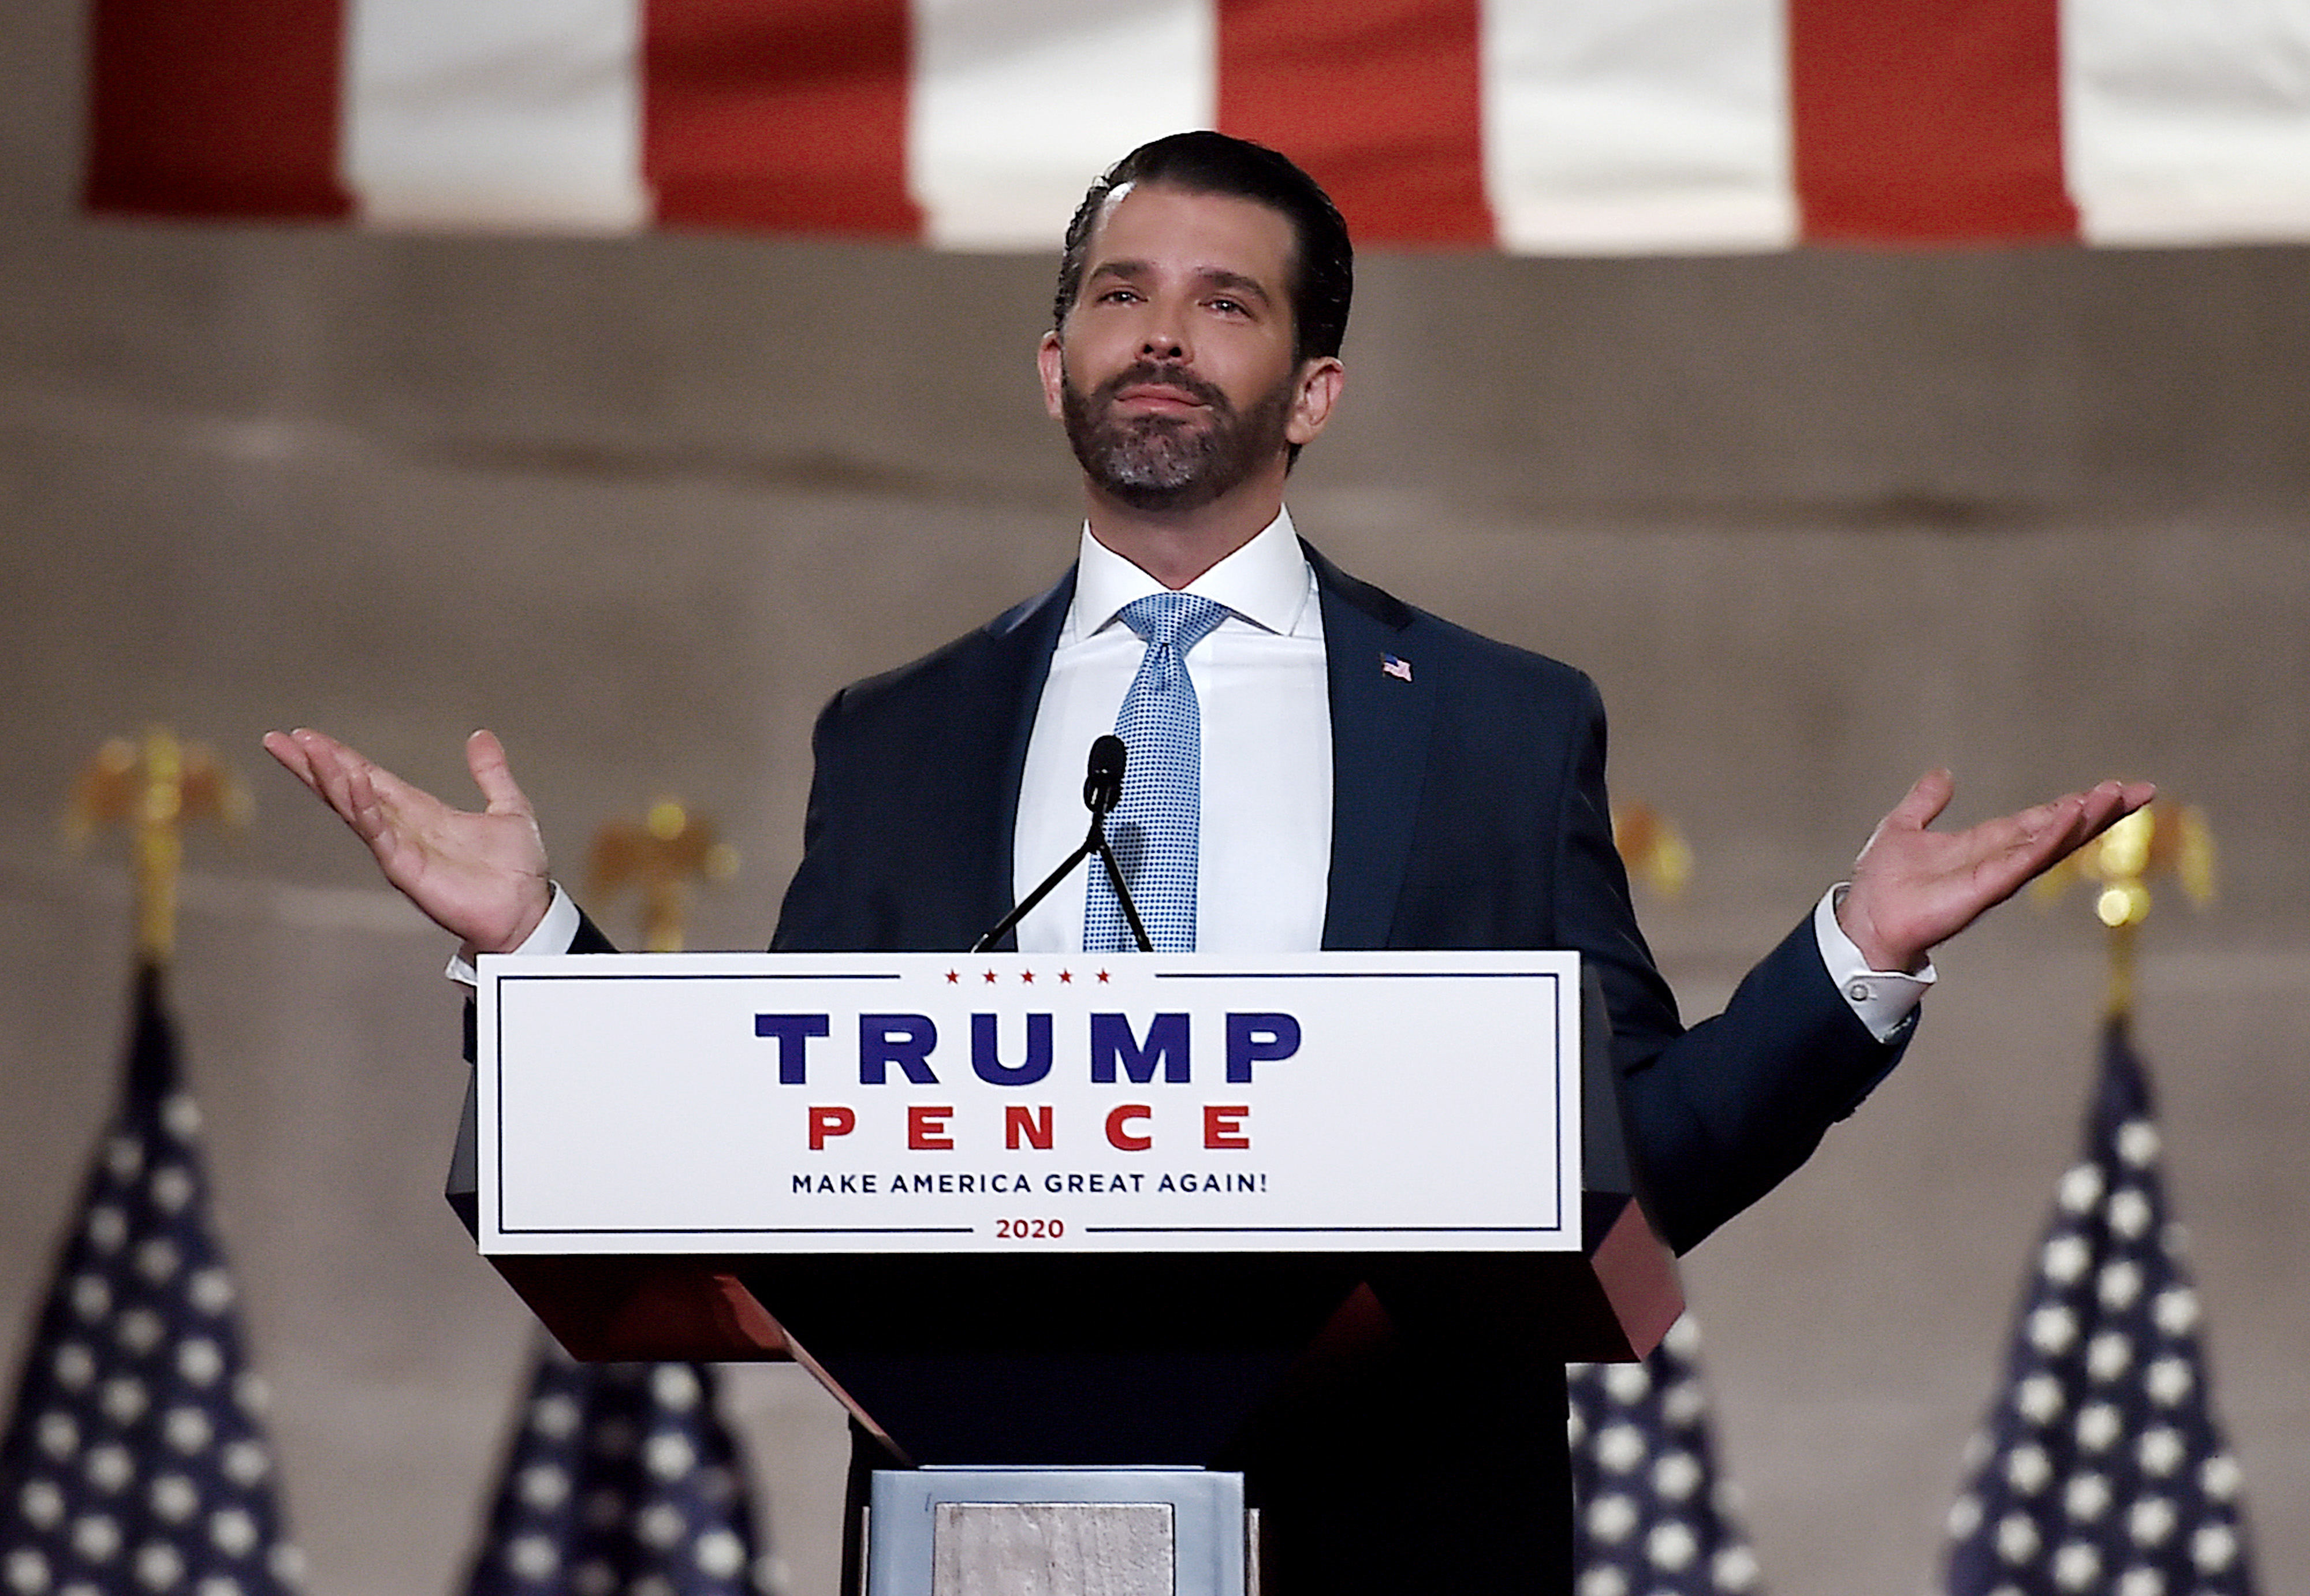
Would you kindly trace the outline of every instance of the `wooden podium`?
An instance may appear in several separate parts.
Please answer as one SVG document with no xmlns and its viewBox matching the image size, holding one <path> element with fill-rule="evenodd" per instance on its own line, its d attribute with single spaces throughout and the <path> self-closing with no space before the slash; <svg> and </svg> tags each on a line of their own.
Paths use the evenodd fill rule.
<svg viewBox="0 0 2310 1596">
<path fill-rule="evenodd" d="M 1641 1359 L 1683 1309 L 1672 1261 L 1646 1219 L 1624 1147 L 1601 995 L 1570 955 L 1340 955 L 1231 963 L 1197 955 L 1057 959 L 702 955 L 483 961 L 475 1080 L 457 1178 L 491 1263 L 578 1358 L 796 1359 L 897 1455 L 917 1466 L 1208 1465 L 1264 1407 L 1417 1329 L 1420 1343 L 1530 1360 Z"/>
</svg>

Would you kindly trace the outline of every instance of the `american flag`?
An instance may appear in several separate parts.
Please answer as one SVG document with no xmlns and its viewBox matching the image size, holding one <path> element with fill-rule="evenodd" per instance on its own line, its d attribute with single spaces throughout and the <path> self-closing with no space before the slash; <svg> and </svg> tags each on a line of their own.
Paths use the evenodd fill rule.
<svg viewBox="0 0 2310 1596">
<path fill-rule="evenodd" d="M 302 1559 L 284 1536 L 263 1427 L 264 1385 L 246 1366 L 230 1276 L 206 1219 L 207 1185 L 198 1142 L 199 1111 L 181 1083 L 177 1046 L 155 968 L 140 972 L 126 1088 L 116 1116 L 103 1135 L 28 1356 L 0 1456 L 0 1586 L 15 1596 L 95 1596 L 116 1592 L 187 1592 L 189 1596 L 278 1596 L 300 1588 Z"/>
<path fill-rule="evenodd" d="M 1757 1562 L 1738 1522 L 1731 1490 L 1716 1470 L 1700 1366 L 1698 1330 L 1689 1313 L 1673 1325 L 1659 1348 L 1643 1363 L 1569 1365 L 1569 1434 L 1576 1505 L 1575 1544 L 1577 1596 L 1752 1596 L 1762 1590 Z"/>
<path fill-rule="evenodd" d="M 1055 249 L 1089 178 L 1143 139 L 1210 126 L 1290 152 L 1333 194 L 1359 243 L 1610 255 L 1782 248 L 1802 242 L 2053 241 L 2166 245 L 2310 238 L 2310 14 L 2294 0 L 2158 4 L 2130 0 L 1133 0 L 1133 4 L 1029 4 L 1015 0 L 87 0 L 89 204 L 102 212 L 222 217 L 355 219 L 369 228 L 746 229 L 911 238 L 953 248 Z"/>
<path fill-rule="evenodd" d="M 471 1596 L 778 1596 L 784 1572 L 774 1556 L 758 1556 L 746 1479 L 734 1439 L 719 1415 L 716 1380 L 708 1366 L 682 1362 L 578 1365 L 548 1344 L 540 1349 L 490 1519 L 468 1581 Z"/>
<path fill-rule="evenodd" d="M 1969 1481 L 1950 1509 L 1947 1588 L 1952 1596 L 2246 1596 L 2254 1587 L 2240 1500 L 2240 1473 L 2217 1427 L 2199 1331 L 2200 1305 L 2180 1257 L 2180 1232 L 2170 1218 L 2158 1168 L 2159 1141 L 2147 1075 L 2121 1017 L 2108 1023 L 2082 1159 L 2062 1175 L 2035 1274 L 2027 1285 L 2009 1355 L 2008 1378 L 1968 1457 Z"/>
</svg>

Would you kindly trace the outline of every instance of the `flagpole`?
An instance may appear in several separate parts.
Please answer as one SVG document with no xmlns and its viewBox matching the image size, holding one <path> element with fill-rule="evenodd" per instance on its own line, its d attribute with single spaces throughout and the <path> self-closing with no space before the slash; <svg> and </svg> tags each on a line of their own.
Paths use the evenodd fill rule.
<svg viewBox="0 0 2310 1596">
<path fill-rule="evenodd" d="M 638 888 L 642 896 L 644 950 L 655 953 L 683 950 L 692 880 L 727 881 L 735 872 L 739 858 L 732 846 L 718 840 L 713 820 L 687 808 L 678 800 L 668 796 L 653 803 L 640 820 L 619 820 L 605 823 L 595 835 L 589 862 L 590 886 L 596 895 L 610 898 L 630 885 Z"/>
<path fill-rule="evenodd" d="M 2104 1019 L 2114 1025 L 2125 1023 L 2132 1015 L 2140 928 L 2154 906 L 2149 882 L 2153 877 L 2172 876 L 2195 906 L 2201 908 L 2213 900 L 2217 883 L 2217 857 L 2213 836 L 2200 809 L 2160 801 L 2126 816 L 2041 878 L 2031 893 L 2045 903 L 2059 898 L 2071 883 L 2081 880 L 2097 884 L 2091 902 L 2096 915 L 2107 929 L 2108 974 Z"/>
<path fill-rule="evenodd" d="M 158 971 L 169 965 L 175 947 L 183 852 L 183 824 L 191 818 L 209 818 L 233 833 L 246 828 L 252 805 L 246 785 L 202 743 L 182 742 L 168 728 L 154 726 L 137 742 L 122 736 L 109 739 L 82 769 L 75 782 L 64 820 L 67 842 L 77 851 L 99 828 L 119 824 L 129 830 L 135 896 L 135 950 L 139 966 Z"/>
</svg>

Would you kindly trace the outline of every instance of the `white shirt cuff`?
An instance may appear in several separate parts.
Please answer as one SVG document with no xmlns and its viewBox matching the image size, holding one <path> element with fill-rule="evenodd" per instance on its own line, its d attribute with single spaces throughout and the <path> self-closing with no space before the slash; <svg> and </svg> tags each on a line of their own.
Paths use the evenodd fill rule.
<svg viewBox="0 0 2310 1596">
<path fill-rule="evenodd" d="M 1818 946 L 1828 973 L 1858 1019 L 1880 1042 L 1890 1042 L 1909 1021 L 1927 989 L 1939 976 L 1931 960 L 1916 974 L 1871 970 L 1859 949 L 1844 932 L 1836 916 L 1836 904 L 1848 884 L 1841 882 L 1825 893 L 1815 909 L 1813 923 Z"/>
<path fill-rule="evenodd" d="M 555 882 L 547 913 L 525 940 L 508 953 L 512 956 L 562 953 L 569 949 L 576 937 L 582 918 L 577 906 Z M 444 973 L 447 979 L 470 987 L 477 984 L 477 971 L 461 949 L 451 956 Z"/>
</svg>

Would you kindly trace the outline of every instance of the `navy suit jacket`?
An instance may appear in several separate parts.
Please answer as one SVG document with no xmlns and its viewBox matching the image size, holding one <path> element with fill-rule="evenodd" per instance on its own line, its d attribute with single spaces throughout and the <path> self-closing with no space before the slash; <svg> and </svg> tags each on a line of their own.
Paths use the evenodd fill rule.
<svg viewBox="0 0 2310 1596">
<path fill-rule="evenodd" d="M 1809 924 L 1801 924 L 1746 977 L 1723 1014 L 1687 1030 L 1637 928 L 1611 829 L 1604 784 L 1605 721 L 1595 687 L 1576 669 L 1456 628 L 1342 573 L 1311 550 L 1323 608 L 1333 753 L 1333 819 L 1324 946 L 1337 949 L 1575 949 L 1602 974 L 1632 1154 L 1664 1238 L 1685 1249 L 1794 1169 L 1899 1056 L 1871 1036 L 1831 984 Z M 1263 1512 L 1278 1592 L 1342 1596 L 1502 1596 L 1571 1589 L 1563 1368 L 1502 1346 L 1478 1351 L 1404 1321 L 1411 1338 L 1275 1401 L 1217 1463 L 1240 1470 Z M 1016 809 L 1031 725 L 1074 585 L 1072 572 L 1052 589 L 914 664 L 842 690 L 820 716 L 803 858 L 788 889 L 773 945 L 776 950 L 937 950 L 967 949 L 1011 906 Z M 858 1432 L 851 1488 L 888 1461 Z M 574 951 L 608 949 L 588 923 Z M 1410 681 L 1380 670 L 1389 655 L 1411 664 Z"/>
<path fill-rule="evenodd" d="M 1629 1141 L 1665 1239 L 1684 1250 L 1793 1171 L 1897 1061 L 1901 1045 L 1877 1043 L 1834 987 L 1805 923 L 1750 973 L 1722 1015 L 1687 1029 L 1637 929 L 1611 829 L 1604 782 L 1605 717 L 1594 683 L 1574 668 L 1445 622 L 1341 571 L 1310 548 L 1322 604 L 1333 748 L 1333 817 L 1324 946 L 1332 949 L 1571 949 L 1601 972 L 1623 1083 Z M 785 898 L 774 951 L 964 950 L 1010 908 L 1015 811 L 1033 719 L 1074 586 L 1072 569 L 1055 586 L 916 663 L 843 690 L 819 717 L 803 858 Z M 1411 664 L 1409 681 L 1380 669 L 1388 655 Z"/>
</svg>

